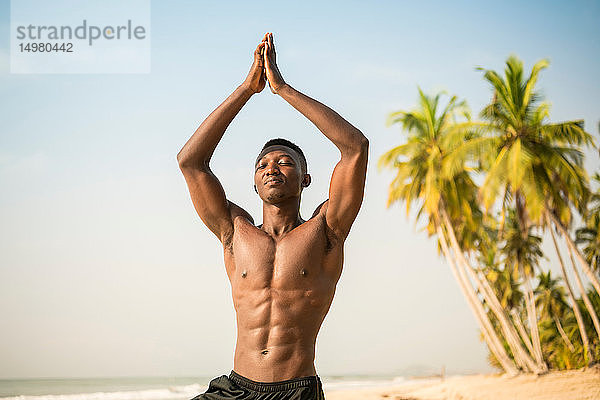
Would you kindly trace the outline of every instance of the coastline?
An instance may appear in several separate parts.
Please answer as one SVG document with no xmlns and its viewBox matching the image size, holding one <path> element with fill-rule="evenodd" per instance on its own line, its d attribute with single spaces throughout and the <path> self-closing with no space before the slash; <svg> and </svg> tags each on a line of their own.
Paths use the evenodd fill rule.
<svg viewBox="0 0 600 400">
<path fill-rule="evenodd" d="M 323 379 L 324 392 L 327 400 L 523 400 L 600 400 L 600 364 L 594 367 L 580 370 L 556 371 L 539 376 L 529 374 L 512 377 L 505 375 L 484 374 L 448 376 L 442 379 L 438 376 L 406 377 L 368 376 L 330 376 Z M 213 377 L 132 377 L 128 378 L 91 378 L 0 380 L 0 400 L 185 400 L 205 391 L 207 382 Z"/>
<path fill-rule="evenodd" d="M 515 377 L 509 377 L 505 375 L 477 375 L 453 376 L 443 379 L 435 379 L 427 378 L 420 382 L 416 379 L 401 385 L 383 388 L 352 390 L 326 391 L 325 395 L 327 400 L 479 400 L 595 400 L 600 399 L 600 364 L 593 367 L 581 370 L 555 371 L 539 376 L 528 374 L 519 375 Z"/>
</svg>

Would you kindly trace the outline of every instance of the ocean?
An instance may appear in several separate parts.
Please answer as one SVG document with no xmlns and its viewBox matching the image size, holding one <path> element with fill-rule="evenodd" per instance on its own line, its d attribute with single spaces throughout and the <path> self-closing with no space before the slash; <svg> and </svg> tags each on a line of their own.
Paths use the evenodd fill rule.
<svg viewBox="0 0 600 400">
<path fill-rule="evenodd" d="M 212 377 L 141 377 L 113 378 L 41 379 L 0 379 L 0 400 L 179 400 L 190 399 L 200 393 L 204 393 Z M 320 376 L 325 390 L 330 391 L 358 388 L 381 387 L 402 384 L 410 382 L 401 377 L 381 376 Z"/>
</svg>

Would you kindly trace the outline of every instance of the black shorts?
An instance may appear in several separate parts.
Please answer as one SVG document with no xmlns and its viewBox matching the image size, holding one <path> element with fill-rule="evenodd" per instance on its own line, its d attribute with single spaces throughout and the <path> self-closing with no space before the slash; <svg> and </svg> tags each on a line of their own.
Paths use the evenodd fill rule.
<svg viewBox="0 0 600 400">
<path fill-rule="evenodd" d="M 264 400 L 325 400 L 320 379 L 317 375 L 292 379 L 276 382 L 256 382 L 242 376 L 232 371 L 229 376 L 223 375 L 210 381 L 209 387 L 206 392 L 195 397 L 191 400 L 226 400 L 231 399 Z"/>
</svg>

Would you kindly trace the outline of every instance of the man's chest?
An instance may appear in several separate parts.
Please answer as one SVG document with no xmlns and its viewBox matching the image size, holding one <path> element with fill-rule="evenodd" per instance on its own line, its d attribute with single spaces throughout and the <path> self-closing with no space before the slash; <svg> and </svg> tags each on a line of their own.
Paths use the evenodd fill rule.
<svg viewBox="0 0 600 400">
<path fill-rule="evenodd" d="M 314 221 L 308 221 L 280 238 L 276 239 L 259 229 L 247 223 L 237 226 L 233 238 L 233 242 L 230 253 L 226 250 L 225 259 L 229 277 L 237 282 L 263 286 L 287 288 L 296 287 L 303 282 L 308 282 L 322 277 L 323 273 L 331 265 L 336 263 L 336 255 L 339 251 L 333 244 L 324 227 Z"/>
</svg>

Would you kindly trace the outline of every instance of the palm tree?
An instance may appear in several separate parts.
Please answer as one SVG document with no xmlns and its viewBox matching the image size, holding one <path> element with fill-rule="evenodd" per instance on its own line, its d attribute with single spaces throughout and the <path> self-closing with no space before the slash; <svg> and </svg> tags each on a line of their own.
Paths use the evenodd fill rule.
<svg viewBox="0 0 600 400">
<path fill-rule="evenodd" d="M 591 195 L 588 210 L 585 214 L 586 223 L 584 227 L 576 230 L 576 244 L 583 245 L 583 253 L 587 262 L 595 272 L 600 274 L 600 192 L 600 188 Z M 593 177 L 593 180 L 598 184 L 600 184 L 600 173 L 596 173 Z"/>
<path fill-rule="evenodd" d="M 584 285 L 580 276 L 577 270 L 575 259 L 574 260 L 572 249 L 568 248 L 571 261 L 573 266 L 573 270 L 576 282 L 578 287 L 581 294 L 581 299 L 587 309 L 597 334 L 599 340 L 600 342 L 600 321 L 589 297 L 586 292 Z"/>
<path fill-rule="evenodd" d="M 497 297 L 489 281 L 481 269 L 477 270 L 473 269 L 463 253 L 463 249 L 472 253 L 474 249 L 479 250 L 489 245 L 485 240 L 485 229 L 480 229 L 483 226 L 481 212 L 476 220 L 478 228 L 472 226 L 465 228 L 460 218 L 456 214 L 449 217 L 445 209 L 441 209 L 440 211 L 444 220 L 444 225 L 452 227 L 454 229 L 447 229 L 448 235 L 458 259 L 461 263 L 464 269 L 468 274 L 470 279 L 474 281 L 475 286 L 482 295 L 485 302 L 499 323 L 502 332 L 517 364 L 526 372 L 530 371 L 537 374 L 545 372 L 542 369 L 538 368 L 530 355 L 522 346 L 519 336 L 505 311 Z M 466 205 L 455 211 L 463 211 L 467 209 L 477 209 L 477 204 L 474 198 L 469 200 Z M 455 235 L 455 231 L 461 234 L 459 238 Z"/>
<path fill-rule="evenodd" d="M 600 223 L 594 225 L 590 225 L 577 229 L 576 234 L 576 244 L 583 244 L 584 246 L 582 251 L 586 259 L 590 266 L 596 273 L 600 273 Z"/>
<path fill-rule="evenodd" d="M 589 362 L 593 359 L 589 344 L 586 328 L 583 317 L 580 310 L 578 302 L 576 300 L 573 290 L 569 281 L 563 259 L 557 243 L 556 237 L 548 216 L 546 214 L 547 221 L 556 253 L 558 258 L 561 269 L 563 279 L 566 285 L 568 297 L 572 306 L 571 305 L 577 324 L 577 329 L 579 330 L 581 339 L 584 358 Z"/>
<path fill-rule="evenodd" d="M 594 146 L 592 136 L 583 129 L 583 121 L 579 120 L 548 124 L 549 104 L 541 101 L 541 95 L 534 90 L 540 72 L 550 64 L 547 60 L 542 60 L 534 65 L 529 76 L 525 78 L 522 62 L 514 55 L 507 59 L 504 77 L 492 70 L 484 70 L 484 78 L 493 88 L 492 102 L 484 108 L 481 115 L 485 122 L 468 122 L 456 128 L 472 127 L 493 133 L 490 135 L 481 135 L 466 142 L 447 159 L 444 168 L 447 174 L 452 174 L 467 154 L 474 153 L 479 154 L 487 174 L 480 191 L 484 209 L 489 210 L 500 196 L 502 208 L 505 208 L 507 199 L 513 199 L 523 236 L 531 224 L 545 226 L 545 214 L 559 230 L 573 251 L 596 289 L 600 294 L 600 281 L 595 277 L 581 253 L 576 247 L 567 230 L 571 222 L 571 206 L 583 211 L 589 194 L 588 179 L 582 164 L 583 156 L 580 146 Z"/>
<path fill-rule="evenodd" d="M 540 335 L 545 355 L 551 368 L 556 369 L 570 369 L 584 367 L 586 364 L 582 356 L 583 353 L 578 335 L 579 331 L 572 312 L 566 311 L 562 323 L 563 329 L 569 340 L 573 345 L 575 350 L 573 352 L 561 337 L 557 329 L 555 322 L 551 319 L 543 319 L 540 324 Z"/>
<path fill-rule="evenodd" d="M 597 263 L 596 256 L 600 257 L 597 252 L 600 242 L 597 236 L 598 228 L 600 225 L 600 193 L 595 193 L 591 195 L 587 210 L 583 213 L 586 220 L 587 226 L 576 231 L 576 244 L 583 243 L 585 246 L 583 251 L 587 261 L 592 269 L 597 270 Z M 574 257 L 573 247 L 569 246 L 567 248 L 571 262 L 576 283 L 581 294 L 582 300 L 590 316 L 597 335 L 600 341 L 600 321 L 587 293 L 577 268 L 577 264 Z M 592 355 L 586 333 L 582 315 L 578 315 L 578 310 L 574 309 L 575 315 L 584 340 L 583 344 L 585 355 L 591 363 L 595 357 Z M 600 177 L 597 173 L 593 178 L 600 183 Z M 573 298 L 571 302 L 575 304 L 575 307 L 579 308 L 575 301 L 573 296 L 569 296 Z M 562 258 L 558 259 L 562 262 Z"/>
<path fill-rule="evenodd" d="M 484 266 L 486 276 L 498 298 L 503 308 L 510 314 L 523 342 L 527 348 L 530 354 L 534 354 L 533 346 L 530 338 L 523 324 L 521 317 L 521 311 L 524 300 L 524 295 L 520 288 L 520 281 L 515 279 L 515 275 L 509 267 L 505 265 L 502 269 L 495 260 L 496 257 L 488 252 L 487 257 L 479 262 Z"/>
<path fill-rule="evenodd" d="M 438 109 L 441 93 L 434 97 L 426 96 L 419 88 L 419 107 L 412 111 L 400 111 L 390 114 L 387 125 L 400 124 L 409 134 L 407 142 L 390 150 L 381 156 L 378 165 L 395 169 L 397 173 L 389 188 L 388 206 L 397 201 L 406 203 L 407 216 L 413 203 L 419 203 L 418 217 L 425 212 L 429 217 L 429 233 L 437 233 L 440 246 L 464 295 L 475 316 L 490 350 L 507 373 L 514 375 L 518 370 L 508 356 L 465 272 L 469 268 L 455 234 L 450 215 L 462 214 L 463 219 L 469 222 L 472 208 L 466 204 L 469 196 L 474 197 L 476 187 L 469 175 L 464 162 L 460 170 L 456 172 L 452 178 L 443 178 L 441 171 L 442 160 L 458 143 L 469 135 L 469 131 L 463 131 L 458 135 L 448 135 L 449 130 L 457 124 L 457 118 L 469 118 L 469 112 L 465 102 L 459 102 L 456 96 L 452 97 L 442 111 L 438 114 Z M 450 247 L 446 238 L 450 239 Z"/>
<path fill-rule="evenodd" d="M 586 226 L 576 231 L 576 244 L 582 244 L 584 257 L 593 271 L 600 274 L 600 188 L 591 195 L 588 209 L 584 215 L 586 222 Z M 581 279 L 577 270 L 575 261 L 573 257 L 573 251 L 569 246 L 569 251 L 571 260 L 575 274 L 574 275 L 577 283 L 584 303 L 592 320 L 595 329 L 599 339 L 599 347 L 600 345 L 600 321 L 596 311 L 593 306 L 589 296 L 586 292 Z M 596 183 L 600 184 L 600 174 L 596 173 L 593 178 Z"/>
<path fill-rule="evenodd" d="M 539 283 L 535 290 L 536 298 L 536 307 L 540 309 L 540 315 L 542 319 L 552 319 L 561 337 L 571 352 L 575 352 L 575 349 L 565 332 L 560 320 L 563 316 L 564 312 L 567 307 L 565 300 L 565 295 L 564 290 L 560 285 L 560 278 L 552 278 L 549 270 L 545 275 L 543 272 L 538 275 Z"/>
<path fill-rule="evenodd" d="M 481 330 L 482 335 L 495 361 L 510 375 L 516 375 L 518 371 L 514 364 L 507 354 L 503 344 L 500 339 L 483 306 L 477 297 L 473 287 L 466 276 L 461 266 L 457 267 L 456 263 L 447 243 L 442 227 L 441 223 L 435 223 L 437 231 L 439 246 L 450 266 L 454 277 L 457 281 L 462 292 L 466 299 L 468 304 L 476 318 Z"/>
<path fill-rule="evenodd" d="M 539 335 L 538 322 L 531 280 L 535 274 L 535 270 L 538 266 L 538 261 L 543 255 L 541 248 L 542 239 L 536 236 L 531 233 L 532 228 L 530 227 L 524 232 L 516 214 L 518 210 L 509 209 L 507 221 L 503 233 L 504 244 L 500 251 L 504 256 L 504 263 L 506 267 L 511 269 L 512 273 L 515 277 L 522 277 L 526 288 L 525 301 L 533 348 L 536 361 L 541 368 L 545 368 Z"/>
</svg>

